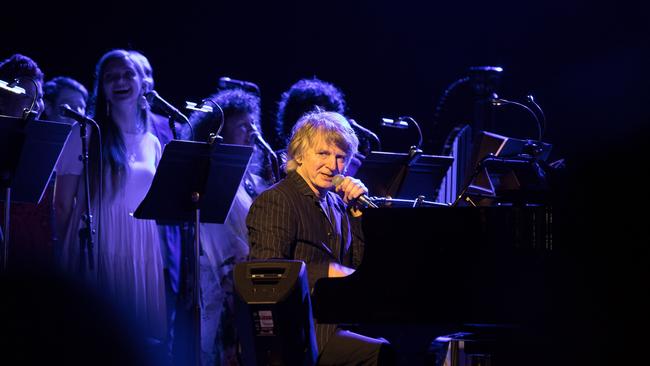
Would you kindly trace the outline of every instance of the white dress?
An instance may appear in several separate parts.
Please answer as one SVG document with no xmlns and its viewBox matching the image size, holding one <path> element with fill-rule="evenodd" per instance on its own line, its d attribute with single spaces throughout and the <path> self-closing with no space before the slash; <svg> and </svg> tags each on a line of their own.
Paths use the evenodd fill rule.
<svg viewBox="0 0 650 366">
<path fill-rule="evenodd" d="M 110 178 L 104 177 L 104 192 L 100 215 L 97 215 L 98 205 L 97 199 L 93 200 L 95 226 L 99 225 L 99 243 L 95 243 L 98 256 L 98 263 L 95 271 L 84 270 L 90 282 L 97 284 L 100 293 L 115 301 L 116 305 L 126 310 L 126 314 L 141 324 L 146 335 L 163 340 L 166 334 L 166 317 L 163 267 L 158 230 L 154 220 L 143 220 L 134 218 L 133 213 L 145 196 L 152 182 L 161 153 L 160 143 L 154 135 L 148 132 L 139 134 L 123 133 L 127 153 L 128 165 L 124 186 L 120 189 L 116 189 L 112 186 Z M 64 266 L 72 270 L 79 267 L 79 259 L 78 229 L 81 224 L 80 215 L 83 209 L 82 199 L 73 211 L 73 218 L 66 232 L 64 247 Z M 82 174 L 82 164 L 78 163 L 76 172 L 67 167 L 63 174 Z"/>
<path fill-rule="evenodd" d="M 229 365 L 236 364 L 236 347 L 233 330 L 233 300 L 233 271 L 235 264 L 246 260 L 249 252 L 248 233 L 245 220 L 253 200 L 245 188 L 246 178 L 258 193 L 266 187 L 259 176 L 247 173 L 239 186 L 224 224 L 202 223 L 200 229 L 200 239 L 203 254 L 200 258 L 201 316 L 201 362 L 202 366 L 213 365 Z"/>
</svg>

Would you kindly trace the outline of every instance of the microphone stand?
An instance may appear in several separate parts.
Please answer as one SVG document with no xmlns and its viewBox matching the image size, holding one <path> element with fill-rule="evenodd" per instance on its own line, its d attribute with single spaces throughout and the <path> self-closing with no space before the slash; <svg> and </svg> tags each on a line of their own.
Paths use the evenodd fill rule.
<svg viewBox="0 0 650 366">
<path fill-rule="evenodd" d="M 280 180 L 280 165 L 278 161 L 278 156 L 268 143 L 262 138 L 262 134 L 258 131 L 256 126 L 252 123 L 253 132 L 251 135 L 253 142 L 263 150 L 268 156 L 271 162 L 271 166 L 273 177 L 273 184 Z"/>
<path fill-rule="evenodd" d="M 375 151 L 381 151 L 381 144 L 380 140 L 376 134 L 370 130 L 362 126 L 353 119 L 351 118 L 348 120 L 353 128 L 355 128 L 362 132 L 365 135 L 366 139 L 367 148 L 368 152 Z M 370 146 L 370 139 L 374 142 L 376 150 L 373 150 Z"/>
<path fill-rule="evenodd" d="M 491 162 L 495 158 L 494 154 L 490 153 L 484 157 L 477 163 L 475 168 L 472 174 L 467 181 L 463 189 L 454 202 L 449 206 L 453 207 L 457 207 L 461 200 L 462 200 L 464 196 L 466 201 L 474 207 L 478 207 L 469 196 L 465 197 L 470 188 L 473 182 L 478 176 L 482 171 L 486 164 L 486 163 Z"/>
<path fill-rule="evenodd" d="M 476 165 L 474 172 L 468 180 L 463 189 L 456 199 L 451 205 L 451 207 L 457 207 L 461 200 L 465 197 L 465 200 L 475 207 L 477 206 L 471 199 L 470 197 L 466 195 L 470 188 L 474 180 L 481 173 L 482 169 L 491 165 L 508 164 L 512 166 L 516 165 L 523 166 L 521 165 L 537 164 L 535 156 L 523 156 L 518 159 L 498 157 L 491 153 L 481 159 Z"/>
<path fill-rule="evenodd" d="M 8 262 L 8 250 L 10 235 L 10 217 L 11 195 L 11 189 L 9 185 L 5 189 L 5 205 L 4 226 L 2 231 L 3 243 L 2 271 L 7 270 Z"/>
<path fill-rule="evenodd" d="M 168 124 L 170 129 L 172 133 L 173 139 L 176 140 L 178 139 L 178 135 L 175 126 L 175 119 L 171 116 L 173 115 L 168 115 Z"/>
<path fill-rule="evenodd" d="M 259 132 L 254 126 L 256 132 L 253 132 L 253 138 L 255 143 L 261 148 L 265 151 L 268 156 L 271 163 L 273 177 L 274 179 L 274 183 L 279 181 L 280 179 L 279 164 L 277 155 L 269 145 L 264 141 Z"/>
<path fill-rule="evenodd" d="M 87 260 L 89 270 L 94 270 L 93 253 L 94 246 L 92 236 L 92 216 L 90 196 L 90 184 L 88 164 L 88 147 L 86 138 L 87 132 L 87 121 L 83 119 L 79 121 L 80 127 L 80 134 L 82 150 L 81 158 L 83 166 L 84 176 L 84 182 L 86 206 L 86 213 L 82 217 L 85 227 L 79 229 L 80 249 L 80 258 L 81 264 L 80 271 L 83 273 L 85 269 L 86 259 L 86 251 L 88 255 Z"/>
<path fill-rule="evenodd" d="M 191 199 L 195 212 L 195 233 L 193 249 L 193 259 L 194 271 L 192 280 L 193 284 L 192 299 L 192 325 L 193 330 L 192 337 L 192 349 L 194 357 L 193 362 L 195 366 L 201 366 L 201 318 L 200 295 L 201 291 L 200 284 L 200 257 L 201 253 L 200 230 L 200 199 L 202 198 L 199 192 L 191 192 Z"/>
<path fill-rule="evenodd" d="M 422 207 L 450 207 L 450 205 L 448 204 L 431 201 L 424 200 L 424 196 L 420 195 L 414 200 L 404 199 L 400 199 L 388 197 L 370 197 L 370 200 L 379 205 L 388 207 L 394 204 L 400 204 L 409 205 L 413 208 Z"/>
<path fill-rule="evenodd" d="M 277 155 L 273 150 L 268 150 L 267 152 L 270 160 L 271 160 L 272 169 L 272 173 L 274 176 L 274 183 L 278 182 L 280 180 L 279 165 Z"/>
<path fill-rule="evenodd" d="M 482 162 L 479 162 L 470 178 L 468 180 L 460 194 L 458 195 L 456 199 L 450 206 L 453 207 L 457 207 L 460 202 L 467 193 L 471 185 L 474 180 L 480 173 L 483 166 Z M 466 197 L 466 201 L 470 203 L 472 206 L 476 207 L 477 205 L 468 197 Z"/>
<path fill-rule="evenodd" d="M 3 271 L 8 269 L 8 261 L 10 237 L 10 224 L 11 190 L 9 183 L 5 189 L 5 206 L 4 227 L 0 229 L 0 237 L 2 240 L 3 248 L 1 268 Z M 37 93 L 35 93 L 29 108 L 24 108 L 21 116 L 25 124 L 36 119 L 37 114 L 33 109 L 37 99 Z M 8 84 L 2 80 L 2 88 L 16 94 L 16 88 L 20 88 L 23 92 L 18 92 L 17 94 L 25 94 L 25 90 L 16 86 L 12 86 L 8 88 Z M 35 80 L 31 76 L 28 80 L 34 85 L 35 91 L 38 91 L 38 86 Z M 13 82 L 19 83 L 18 78 Z"/>
</svg>

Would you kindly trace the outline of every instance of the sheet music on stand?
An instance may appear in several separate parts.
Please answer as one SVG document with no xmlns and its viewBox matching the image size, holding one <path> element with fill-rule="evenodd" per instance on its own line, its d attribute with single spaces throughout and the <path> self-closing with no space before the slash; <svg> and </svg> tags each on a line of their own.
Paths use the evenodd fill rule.
<svg viewBox="0 0 650 366">
<path fill-rule="evenodd" d="M 453 161 L 453 157 L 419 154 L 413 157 L 407 153 L 384 152 L 371 152 L 363 161 L 355 176 L 365 184 L 369 191 L 370 195 L 380 197 L 389 197 L 394 199 L 413 200 L 421 196 L 431 199 L 436 198 L 436 193 L 447 171 Z"/>
<path fill-rule="evenodd" d="M 176 313 L 177 321 L 182 322 L 180 318 L 186 316 L 192 328 L 187 335 L 175 334 L 187 339 L 191 355 L 184 362 L 189 365 L 200 365 L 201 352 L 200 347 L 201 332 L 200 321 L 200 263 L 200 223 L 224 223 L 233 202 L 236 193 L 251 159 L 253 148 L 249 146 L 172 140 L 165 147 L 151 186 L 146 196 L 134 213 L 135 218 L 183 223 L 194 222 L 194 241 L 192 250 L 181 244 L 181 257 L 188 258 L 189 268 L 182 272 L 183 279 L 180 281 L 190 287 L 188 292 L 182 295 L 192 314 Z"/>
</svg>

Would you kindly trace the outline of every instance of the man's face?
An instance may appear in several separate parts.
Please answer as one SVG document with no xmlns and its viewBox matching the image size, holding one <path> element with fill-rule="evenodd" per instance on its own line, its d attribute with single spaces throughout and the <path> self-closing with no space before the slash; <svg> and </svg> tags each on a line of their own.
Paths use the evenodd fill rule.
<svg viewBox="0 0 650 366">
<path fill-rule="evenodd" d="M 296 170 L 303 178 L 314 192 L 319 196 L 326 191 L 335 188 L 331 181 L 335 175 L 343 173 L 347 159 L 346 153 L 333 143 L 327 143 L 321 134 L 317 134 L 306 149 L 296 159 L 299 165 Z"/>
<path fill-rule="evenodd" d="M 226 119 L 223 129 L 223 142 L 229 144 L 250 145 L 251 141 L 251 134 L 254 130 L 252 117 L 247 113 L 241 113 L 232 116 Z"/>
<path fill-rule="evenodd" d="M 74 120 L 61 116 L 59 109 L 61 105 L 66 104 L 73 110 L 83 115 L 85 114 L 86 108 L 86 102 L 82 94 L 75 90 L 66 87 L 61 90 L 53 104 L 47 103 L 46 107 L 47 109 L 47 115 L 59 122 L 73 123 Z"/>
</svg>

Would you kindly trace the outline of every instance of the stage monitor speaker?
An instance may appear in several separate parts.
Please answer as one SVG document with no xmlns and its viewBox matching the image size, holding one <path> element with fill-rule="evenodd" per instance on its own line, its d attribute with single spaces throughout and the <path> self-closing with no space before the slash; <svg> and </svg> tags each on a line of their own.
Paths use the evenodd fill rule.
<svg viewBox="0 0 650 366">
<path fill-rule="evenodd" d="M 237 264 L 234 271 L 235 299 L 235 308 L 238 334 L 240 339 L 243 364 L 247 366 L 260 365 L 316 365 L 317 351 L 306 266 L 303 261 L 289 260 L 269 260 L 267 261 L 250 261 Z"/>
</svg>

